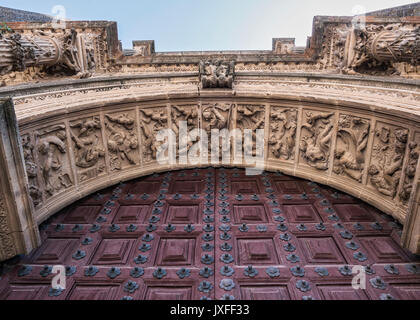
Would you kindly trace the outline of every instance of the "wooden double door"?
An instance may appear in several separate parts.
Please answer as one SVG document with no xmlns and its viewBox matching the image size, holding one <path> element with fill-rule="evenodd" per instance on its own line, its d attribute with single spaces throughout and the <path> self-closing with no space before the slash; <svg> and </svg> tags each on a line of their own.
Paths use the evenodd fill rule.
<svg viewBox="0 0 420 320">
<path fill-rule="evenodd" d="M 264 300 L 317 299 L 420 299 L 420 265 L 418 260 L 400 247 L 401 226 L 387 216 L 359 200 L 326 187 L 307 181 L 277 173 L 267 173 L 257 176 L 248 176 L 240 169 L 209 168 L 163 173 L 123 183 L 82 200 L 59 213 L 41 226 L 43 244 L 0 280 L 0 299 L 94 299 L 187 300 L 210 299 Z M 50 285 L 57 273 L 56 266 L 64 266 L 66 290 L 54 289 Z M 354 275 L 366 274 L 366 289 L 355 290 L 352 286 Z M 361 266 L 363 270 L 353 270 L 354 266 Z"/>
</svg>

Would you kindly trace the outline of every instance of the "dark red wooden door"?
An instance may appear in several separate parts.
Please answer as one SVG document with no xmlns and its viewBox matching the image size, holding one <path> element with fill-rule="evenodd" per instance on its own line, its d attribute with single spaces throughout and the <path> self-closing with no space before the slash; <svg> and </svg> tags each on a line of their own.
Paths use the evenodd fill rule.
<svg viewBox="0 0 420 320">
<path fill-rule="evenodd" d="M 267 173 L 254 177 L 246 176 L 245 171 L 236 169 L 201 169 L 156 175 L 125 183 L 82 200 L 55 216 L 42 226 L 43 244 L 12 271 L 0 279 L 0 299 L 156 299 L 175 300 L 216 299 L 269 300 L 316 299 L 420 299 L 420 265 L 416 259 L 398 245 L 402 228 L 385 215 L 356 199 L 310 182 L 276 173 Z M 51 289 L 52 267 L 57 265 L 66 266 L 66 289 L 62 291 Z M 352 268 L 356 265 L 365 266 L 367 271 L 366 290 L 355 290 L 352 286 Z"/>
</svg>

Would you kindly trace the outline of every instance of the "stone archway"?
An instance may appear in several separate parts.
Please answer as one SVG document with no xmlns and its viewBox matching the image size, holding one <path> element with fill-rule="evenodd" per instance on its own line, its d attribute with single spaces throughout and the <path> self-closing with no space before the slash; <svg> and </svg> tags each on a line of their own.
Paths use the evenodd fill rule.
<svg viewBox="0 0 420 320">
<path fill-rule="evenodd" d="M 41 227 L 42 244 L 0 281 L 0 299 L 98 299 L 195 300 L 207 298 L 214 299 L 270 300 L 333 299 L 357 300 L 372 299 L 420 299 L 420 261 L 399 246 L 402 228 L 395 220 L 357 199 L 324 186 L 282 174 L 266 172 L 259 176 L 249 177 L 242 169 L 209 168 L 186 170 L 157 174 L 114 186 L 80 200 L 49 219 Z M 51 289 L 52 268 L 58 264 L 66 267 L 66 291 Z M 355 265 L 366 267 L 366 290 L 352 289 L 352 270 Z"/>
</svg>

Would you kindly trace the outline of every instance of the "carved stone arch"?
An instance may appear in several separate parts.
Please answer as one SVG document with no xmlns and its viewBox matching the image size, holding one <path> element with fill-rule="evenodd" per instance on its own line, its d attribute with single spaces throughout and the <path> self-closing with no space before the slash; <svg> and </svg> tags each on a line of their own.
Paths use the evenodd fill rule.
<svg viewBox="0 0 420 320">
<path fill-rule="evenodd" d="M 418 242 L 417 187 L 419 167 L 417 154 L 420 141 L 418 102 L 420 98 L 411 83 L 387 83 L 387 88 L 375 78 L 360 80 L 355 84 L 350 76 L 304 76 L 304 81 L 296 80 L 296 75 L 248 74 L 237 73 L 234 89 L 198 91 L 196 77 L 190 77 L 173 75 L 174 82 L 167 83 L 164 76 L 156 75 L 152 83 L 148 77 L 138 76 L 135 83 L 120 87 L 125 75 L 115 79 L 79 80 L 73 82 L 74 90 L 66 91 L 66 83 L 54 85 L 54 89 L 48 85 L 40 85 L 30 93 L 24 89 L 12 89 L 21 136 L 26 137 L 38 132 L 39 136 L 33 148 L 23 140 L 27 172 L 30 180 L 31 195 L 35 205 L 33 219 L 38 224 L 75 201 L 94 192 L 124 181 L 158 172 L 197 167 L 197 165 L 177 165 L 159 164 L 155 154 L 157 147 L 154 134 L 161 129 L 169 128 L 175 116 L 185 119 L 194 114 L 192 122 L 205 130 L 202 111 L 217 105 L 220 112 L 205 116 L 214 123 L 209 127 L 244 128 L 255 129 L 265 127 L 267 157 L 263 163 L 266 171 L 281 171 L 289 175 L 306 179 L 329 186 L 363 200 L 405 224 L 404 245 L 414 252 L 419 252 Z M 232 163 L 224 166 L 247 167 L 245 163 Z M 48 189 L 44 188 L 46 181 L 52 182 Z M 235 106 L 232 110 L 222 106 Z M 183 111 L 174 113 L 176 107 Z M 88 80 L 90 89 L 84 86 Z M 209 162 L 202 167 L 212 166 Z"/>
</svg>

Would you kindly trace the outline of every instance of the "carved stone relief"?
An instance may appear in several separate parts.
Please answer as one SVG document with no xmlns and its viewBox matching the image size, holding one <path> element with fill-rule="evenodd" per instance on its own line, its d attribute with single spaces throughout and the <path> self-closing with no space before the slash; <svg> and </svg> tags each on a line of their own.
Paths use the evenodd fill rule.
<svg viewBox="0 0 420 320">
<path fill-rule="evenodd" d="M 362 176 L 365 165 L 366 150 L 369 138 L 370 122 L 359 117 L 348 115 L 340 115 L 338 127 L 336 144 L 334 156 L 334 166 L 333 170 L 336 174 L 349 177 L 359 182 L 362 182 Z"/>
<path fill-rule="evenodd" d="M 143 153 L 143 161 L 146 163 L 156 160 L 159 146 L 163 144 L 163 142 L 157 141 L 156 136 L 159 131 L 168 128 L 168 111 L 166 107 L 154 107 L 156 108 L 140 109 L 139 111 L 140 121 L 140 125 Z"/>
<path fill-rule="evenodd" d="M 0 194 L 0 261 L 16 256 L 17 252 L 12 235 L 10 233 L 10 228 L 8 220 L 8 215 L 3 195 Z"/>
<path fill-rule="evenodd" d="M 177 151 L 182 154 L 186 154 L 192 146 L 193 142 L 189 141 L 188 136 L 184 134 L 180 136 L 180 121 L 186 122 L 187 126 L 187 132 L 188 132 L 199 127 L 199 123 L 198 110 L 197 106 L 179 106 L 173 105 L 171 108 L 171 124 L 173 132 L 176 134 L 177 143 L 179 147 Z M 186 149 L 183 147 L 186 146 Z"/>
<path fill-rule="evenodd" d="M 38 178 L 39 168 L 35 159 L 36 155 L 34 136 L 30 134 L 26 134 L 22 136 L 22 145 L 25 164 L 29 185 L 29 192 L 33 203 L 36 208 L 42 203 L 43 199 L 43 195 L 41 190 L 39 186 Z"/>
<path fill-rule="evenodd" d="M 408 130 L 403 128 L 378 122 L 375 132 L 374 142 L 371 159 L 371 163 L 368 171 L 370 179 L 370 185 L 374 187 L 378 192 L 393 199 L 396 195 L 398 188 L 402 172 L 408 137 Z"/>
<path fill-rule="evenodd" d="M 326 113 L 310 110 L 304 110 L 301 139 L 300 144 L 301 158 L 306 164 L 319 170 L 327 170 L 329 167 L 329 161 L 331 144 L 331 140 L 334 133 L 334 113 Z"/>
<path fill-rule="evenodd" d="M 65 124 L 58 124 L 45 128 L 41 129 L 35 134 L 37 143 L 36 145 L 39 168 L 41 174 L 44 187 L 45 196 L 49 198 L 73 185 L 73 180 L 71 174 L 71 169 L 68 157 L 66 141 L 67 141 L 66 128 Z"/>
<path fill-rule="evenodd" d="M 414 184 L 414 180 L 416 173 L 419 157 L 420 149 L 420 145 L 419 143 L 420 139 L 420 135 L 418 132 L 412 141 L 408 144 L 408 149 L 409 153 L 408 158 L 407 165 L 404 171 L 405 174 L 403 179 L 403 184 L 399 193 L 399 200 L 405 205 L 407 205 L 412 193 Z"/>
<path fill-rule="evenodd" d="M 260 129 L 264 130 L 265 122 L 265 107 L 258 105 L 237 105 L 236 122 L 236 127 L 242 131 L 243 134 L 245 129 L 252 131 L 252 151 L 244 149 L 245 155 L 250 156 L 256 156 L 257 130 Z"/>
<path fill-rule="evenodd" d="M 98 114 L 94 116 L 70 122 L 71 140 L 72 138 L 74 156 L 78 174 L 80 181 L 85 181 L 96 177 L 102 174 L 106 170 L 105 159 L 105 150 L 103 144 L 100 118 Z"/>
<path fill-rule="evenodd" d="M 417 66 L 420 62 L 420 53 L 419 49 L 420 37 L 420 26 L 397 23 L 388 25 L 378 24 L 367 24 L 365 28 L 355 29 L 350 31 L 347 38 L 347 49 L 345 57 L 345 72 L 371 72 L 391 74 L 396 73 L 393 63 L 406 63 L 412 66 Z"/>
<path fill-rule="evenodd" d="M 219 60 L 213 60 L 211 61 L 201 61 L 199 65 L 200 78 L 201 82 L 202 88 L 232 88 L 234 79 L 235 67 L 235 62 L 227 62 Z"/>
<path fill-rule="evenodd" d="M 96 66 L 95 59 L 95 50 L 91 36 L 89 42 L 87 37 L 78 33 L 75 29 L 67 30 L 62 34 L 47 34 L 44 32 L 37 32 L 23 35 L 14 32 L 9 34 L 0 35 L 0 43 L 3 49 L 6 53 L 0 57 L 0 74 L 4 75 L 13 71 L 24 71 L 27 67 L 34 66 L 45 66 L 48 73 L 62 73 L 72 75 L 76 74 L 82 77 L 90 76 L 91 72 L 95 71 Z"/>
<path fill-rule="evenodd" d="M 281 160 L 294 160 L 295 158 L 296 135 L 297 127 L 297 109 L 289 109 L 278 107 L 272 107 L 270 117 L 270 126 L 269 149 L 269 156 Z"/>
<path fill-rule="evenodd" d="M 231 122 L 233 115 L 233 104 L 222 104 L 216 103 L 214 104 L 206 104 L 201 107 L 201 128 L 206 132 L 209 139 L 209 152 L 213 149 L 211 135 L 211 132 L 214 128 L 221 131 L 225 129 L 228 130 L 230 129 Z M 221 158 L 223 154 L 231 153 L 231 148 L 228 147 L 228 144 L 223 144 L 222 137 L 219 140 L 219 154 Z M 215 144 L 214 148 L 217 148 L 215 140 Z"/>
<path fill-rule="evenodd" d="M 139 156 L 137 151 L 139 146 L 139 142 L 136 133 L 136 124 L 134 111 L 126 112 L 110 114 L 105 114 L 105 124 L 107 140 L 107 145 L 109 153 L 110 163 L 110 170 L 112 171 L 121 170 L 129 166 L 135 165 L 139 163 Z"/>
</svg>

